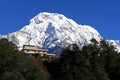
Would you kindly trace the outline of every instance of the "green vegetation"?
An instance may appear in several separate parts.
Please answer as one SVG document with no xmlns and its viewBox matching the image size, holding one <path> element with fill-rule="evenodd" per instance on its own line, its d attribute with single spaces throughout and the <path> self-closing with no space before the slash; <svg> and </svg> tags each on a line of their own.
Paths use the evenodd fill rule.
<svg viewBox="0 0 120 80">
<path fill-rule="evenodd" d="M 120 80 L 120 54 L 116 51 L 114 46 L 106 41 L 104 40 L 100 40 L 102 41 L 98 42 L 94 39 L 91 40 L 91 44 L 86 45 L 80 50 L 78 46 L 75 44 L 70 45 L 66 48 L 65 48 L 60 56 L 60 58 L 56 58 L 48 61 L 45 59 L 49 58 L 47 56 L 43 56 L 44 61 L 43 63 L 34 58 L 26 56 L 22 52 L 18 51 L 18 49 L 16 45 L 6 39 L 2 39 L 1 41 L 0 39 L 0 80 Z M 46 78 L 52 76 L 52 79 L 48 78 L 50 79 Z M 46 66 L 49 72 L 49 74 L 46 69 L 46 68 Z M 44 62 L 45 66 L 43 64 Z"/>
<path fill-rule="evenodd" d="M 6 39 L 2 39 L 1 41 L 0 39 L 0 80 L 46 80 L 45 76 L 42 73 L 37 64 L 36 65 L 33 59 L 26 56 L 20 52 L 18 50 L 16 45 Z"/>
<path fill-rule="evenodd" d="M 53 80 L 120 80 L 120 54 L 116 51 L 114 46 L 106 41 L 104 40 L 100 40 L 102 41 L 98 42 L 94 39 L 91 40 L 92 43 L 88 45 L 86 45 L 80 50 L 78 46 L 75 44 L 69 46 L 65 49 L 64 50 L 59 59 L 56 59 L 50 62 L 45 62 L 45 64 L 47 67 L 50 73 L 52 74 Z"/>
</svg>

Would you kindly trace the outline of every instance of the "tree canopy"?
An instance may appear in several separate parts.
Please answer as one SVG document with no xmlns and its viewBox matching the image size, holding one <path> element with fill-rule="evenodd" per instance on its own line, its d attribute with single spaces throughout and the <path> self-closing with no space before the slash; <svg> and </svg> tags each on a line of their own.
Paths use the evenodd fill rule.
<svg viewBox="0 0 120 80">
<path fill-rule="evenodd" d="M 33 58 L 29 58 L 23 54 L 19 51 L 16 45 L 6 39 L 1 39 L 0 42 L 0 80 L 46 80 L 45 76 L 43 75 L 41 71 L 38 67 L 37 64 L 35 64 L 33 60 L 31 59 Z"/>
<path fill-rule="evenodd" d="M 54 80 L 120 80 L 120 54 L 118 53 L 113 45 L 105 40 L 104 39 L 99 42 L 98 42 L 94 39 L 92 39 L 90 44 L 83 46 L 83 48 L 81 49 L 75 44 L 73 44 L 64 49 L 59 59 L 49 62 L 49 65 L 47 65 L 48 69 L 52 74 L 54 78 Z"/>
<path fill-rule="evenodd" d="M 51 74 L 52 76 L 52 80 L 120 80 L 120 55 L 117 51 L 115 47 L 110 43 L 105 40 L 100 40 L 102 41 L 98 42 L 94 39 L 92 39 L 90 44 L 83 46 L 83 48 L 81 50 L 76 44 L 72 44 L 65 48 L 59 58 L 56 58 L 50 61 L 45 61 L 44 63 Z M 16 45 L 6 39 L 1 39 L 0 42 L 0 80 L 47 80 L 46 76 L 44 75 L 43 74 L 39 67 L 32 58 L 30 58 L 26 56 L 21 52 L 18 49 Z"/>
</svg>

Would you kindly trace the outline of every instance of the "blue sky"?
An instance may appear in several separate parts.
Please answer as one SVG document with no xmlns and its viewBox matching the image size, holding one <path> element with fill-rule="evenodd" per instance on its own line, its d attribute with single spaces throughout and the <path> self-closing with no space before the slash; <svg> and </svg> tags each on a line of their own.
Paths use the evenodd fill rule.
<svg viewBox="0 0 120 80">
<path fill-rule="evenodd" d="M 29 20 L 39 13 L 42 12 L 48 12 L 64 14 L 67 17 L 72 19 L 78 23 L 79 24 L 84 24 L 89 25 L 93 27 L 98 30 L 103 37 L 107 39 L 113 39 L 117 40 L 118 38 L 120 41 L 120 4 L 119 6 L 120 0 L 1 0 L 0 5 L 0 34 L 8 34 L 8 33 L 16 31 L 20 29 L 24 26 L 28 24 L 29 24 Z"/>
</svg>

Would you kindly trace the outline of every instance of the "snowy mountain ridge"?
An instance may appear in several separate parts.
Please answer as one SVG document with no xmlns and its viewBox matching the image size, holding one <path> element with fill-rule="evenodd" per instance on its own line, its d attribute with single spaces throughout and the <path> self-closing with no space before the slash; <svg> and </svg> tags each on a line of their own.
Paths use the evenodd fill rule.
<svg viewBox="0 0 120 80">
<path fill-rule="evenodd" d="M 114 45 L 118 51 L 119 53 L 120 51 L 120 40 L 107 40 Z"/>
<path fill-rule="evenodd" d="M 31 19 L 29 25 L 24 26 L 21 30 L 14 32 L 4 36 L 2 36 L 2 38 L 4 37 L 8 38 L 8 39 L 16 44 L 21 50 L 24 44 L 25 45 L 35 45 L 39 47 L 40 48 L 44 48 L 49 50 L 50 52 L 55 53 L 60 53 L 62 50 L 64 48 L 70 44 L 75 43 L 82 47 L 84 44 L 88 44 L 92 41 L 89 41 L 93 38 L 97 40 L 99 42 L 102 37 L 101 36 L 98 31 L 93 28 L 93 27 L 86 25 L 80 25 L 76 23 L 76 22 L 71 19 L 66 18 L 65 16 L 61 14 L 53 13 L 44 12 L 39 14 L 38 15 Z M 115 45 L 117 45 L 117 42 L 115 42 Z"/>
</svg>

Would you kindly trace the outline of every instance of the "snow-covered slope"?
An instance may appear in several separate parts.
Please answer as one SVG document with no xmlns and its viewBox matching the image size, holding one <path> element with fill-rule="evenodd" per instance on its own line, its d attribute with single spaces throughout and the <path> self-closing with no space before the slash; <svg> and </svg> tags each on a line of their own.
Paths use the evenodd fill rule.
<svg viewBox="0 0 120 80">
<path fill-rule="evenodd" d="M 118 51 L 119 53 L 120 51 L 120 40 L 107 40 L 114 45 Z"/>
<path fill-rule="evenodd" d="M 76 23 L 76 22 L 71 19 L 66 18 L 64 15 L 55 13 L 50 13 L 45 12 L 38 14 L 38 15 L 31 19 L 29 25 L 24 26 L 22 29 L 16 32 L 11 33 L 3 37 L 6 37 L 11 41 L 18 45 L 19 48 L 21 49 L 23 45 L 35 45 L 41 48 L 49 49 L 50 52 L 55 53 L 60 53 L 62 49 L 72 43 L 75 43 L 82 47 L 84 44 L 88 44 L 92 38 L 95 38 L 98 42 L 102 38 L 98 32 L 93 28 L 91 26 L 85 25 L 80 25 Z"/>
</svg>

